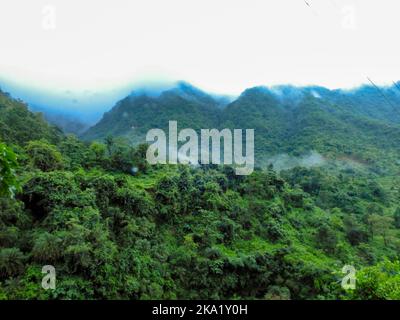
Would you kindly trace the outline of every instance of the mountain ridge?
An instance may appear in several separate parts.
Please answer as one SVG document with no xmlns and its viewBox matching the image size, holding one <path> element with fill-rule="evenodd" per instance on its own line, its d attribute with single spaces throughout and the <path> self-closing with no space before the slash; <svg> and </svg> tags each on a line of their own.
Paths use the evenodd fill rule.
<svg viewBox="0 0 400 320">
<path fill-rule="evenodd" d="M 255 129 L 255 146 L 257 159 L 282 153 L 290 153 L 296 155 L 305 154 L 314 150 L 325 155 L 338 156 L 350 152 L 358 156 L 367 157 L 368 148 L 377 149 L 387 148 L 394 152 L 400 149 L 400 116 L 400 91 L 394 86 L 376 89 L 372 86 L 362 86 L 352 91 L 332 90 L 318 86 L 299 87 L 291 86 L 281 86 L 271 87 L 259 86 L 246 89 L 234 100 L 222 108 L 213 96 L 185 83 L 179 87 L 160 92 L 158 96 L 150 97 L 144 93 L 131 95 L 120 101 L 94 126 L 85 132 L 81 137 L 86 140 L 101 140 L 109 135 L 126 137 L 134 144 L 143 142 L 147 131 L 154 128 L 167 129 L 169 120 L 177 120 L 179 129 L 190 128 L 197 130 L 205 128 Z M 386 101 L 385 96 L 392 99 L 390 104 Z"/>
</svg>

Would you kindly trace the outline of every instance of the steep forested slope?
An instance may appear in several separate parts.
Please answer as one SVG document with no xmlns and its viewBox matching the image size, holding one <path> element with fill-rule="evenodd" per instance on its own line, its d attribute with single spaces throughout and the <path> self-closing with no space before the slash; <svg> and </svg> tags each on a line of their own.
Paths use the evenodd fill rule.
<svg viewBox="0 0 400 320">
<path fill-rule="evenodd" d="M 137 141 L 143 141 L 147 131 L 153 128 L 158 128 L 167 129 L 169 120 L 177 120 L 180 128 L 191 128 L 198 129 L 206 127 L 213 128 L 218 125 L 219 103 L 210 96 L 192 87 L 185 84 L 181 84 L 177 87 L 163 92 L 158 96 L 149 96 L 145 94 L 138 93 L 134 93 L 119 102 L 112 110 L 105 114 L 100 122 L 86 132 L 83 136 L 85 140 L 102 139 L 109 135 L 120 136 L 127 136 Z"/>
<path fill-rule="evenodd" d="M 58 141 L 61 135 L 61 131 L 58 129 L 48 124 L 40 113 L 35 114 L 29 111 L 27 105 L 10 97 L 7 93 L 5 93 L 0 90 L 0 139 L 6 143 L 24 144 L 31 140 L 37 140 L 35 139 L 45 138 L 52 142 Z"/>
</svg>

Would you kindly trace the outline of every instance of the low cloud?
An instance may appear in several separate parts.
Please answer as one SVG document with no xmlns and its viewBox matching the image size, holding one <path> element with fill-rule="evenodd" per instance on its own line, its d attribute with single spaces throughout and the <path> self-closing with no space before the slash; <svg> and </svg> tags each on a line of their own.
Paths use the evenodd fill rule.
<svg viewBox="0 0 400 320">
<path fill-rule="evenodd" d="M 275 171 L 279 171 L 291 169 L 298 166 L 303 167 L 307 167 L 307 168 L 311 167 L 320 166 L 324 165 L 326 163 L 326 159 L 319 153 L 315 151 L 311 151 L 309 154 L 299 157 L 291 156 L 285 153 L 276 155 L 267 159 L 267 163 L 268 165 L 272 164 Z"/>
</svg>

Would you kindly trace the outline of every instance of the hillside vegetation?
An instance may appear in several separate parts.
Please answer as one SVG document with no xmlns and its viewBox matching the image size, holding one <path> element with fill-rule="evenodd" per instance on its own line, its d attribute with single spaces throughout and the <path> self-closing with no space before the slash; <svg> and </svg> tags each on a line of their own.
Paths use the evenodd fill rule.
<svg viewBox="0 0 400 320">
<path fill-rule="evenodd" d="M 86 142 L 70 135 L 66 136 L 47 124 L 40 115 L 30 113 L 24 104 L 2 93 L 0 97 L 0 166 L 0 299 L 400 299 L 400 270 L 399 131 L 398 122 L 356 113 L 336 102 L 327 103 L 307 92 L 298 101 L 294 98 L 288 103 L 264 88 L 251 89 L 225 108 L 211 104 L 208 96 L 195 98 L 171 91 L 154 98 L 143 96 L 126 98 L 85 135 Z M 256 140 L 257 155 L 267 156 L 283 152 L 296 157 L 314 149 L 324 156 L 324 165 L 283 169 L 278 172 L 271 166 L 259 169 L 249 176 L 236 176 L 232 167 L 220 166 L 148 165 L 145 159 L 146 144 L 132 146 L 130 128 L 143 135 L 148 128 L 167 125 L 172 116 L 179 124 L 197 129 L 217 126 L 254 128 L 261 133 Z M 43 265 L 54 265 L 57 273 L 56 290 L 44 290 L 41 286 Z M 357 272 L 356 290 L 346 290 L 341 287 L 343 265 L 353 265 Z M 89 137 L 101 140 L 91 142 Z"/>
<path fill-rule="evenodd" d="M 216 98 L 185 83 L 181 83 L 175 88 L 161 92 L 157 95 L 149 95 L 145 93 L 134 93 L 119 102 L 94 126 L 82 135 L 83 140 L 96 140 L 103 141 L 108 135 L 127 137 L 132 144 L 144 143 L 147 131 L 154 128 L 160 128 L 167 131 L 169 120 L 178 121 L 178 129 L 191 128 L 198 130 L 202 128 L 255 129 L 256 162 L 261 166 L 268 164 L 268 159 L 274 155 L 283 153 L 297 156 L 306 154 L 313 150 L 332 158 L 343 156 L 357 158 L 363 161 L 375 161 L 379 150 L 398 154 L 400 137 L 400 90 L 395 86 L 377 89 L 372 86 L 364 86 L 352 91 L 330 90 L 320 87 L 310 87 L 300 88 L 288 86 L 282 86 L 274 88 L 258 87 L 247 89 L 233 102 L 221 106 Z"/>
</svg>

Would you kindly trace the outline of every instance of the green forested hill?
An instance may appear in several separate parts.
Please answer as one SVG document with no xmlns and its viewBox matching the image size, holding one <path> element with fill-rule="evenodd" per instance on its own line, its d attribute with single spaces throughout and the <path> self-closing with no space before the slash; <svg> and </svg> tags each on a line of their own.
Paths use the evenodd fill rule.
<svg viewBox="0 0 400 320">
<path fill-rule="evenodd" d="M 356 90 L 351 91 L 337 90 L 330 95 L 330 99 L 331 99 L 338 104 L 342 105 L 353 112 L 369 117 L 391 123 L 398 124 L 400 123 L 400 82 L 388 87 L 383 87 L 377 88 L 373 86 L 368 86 L 364 85 Z"/>
<path fill-rule="evenodd" d="M 277 154 L 286 153 L 293 155 L 301 155 L 314 150 L 326 156 L 333 157 L 348 156 L 368 161 L 381 150 L 397 154 L 400 144 L 400 91 L 395 87 L 377 89 L 372 86 L 365 86 L 353 91 L 336 90 L 332 91 L 321 87 L 298 88 L 289 86 L 282 86 L 271 89 L 258 87 L 245 90 L 237 99 L 223 108 L 219 107 L 215 99 L 194 88 L 183 94 L 180 89 L 166 91 L 155 98 L 144 95 L 132 95 L 119 102 L 111 111 L 105 114 L 102 120 L 83 135 L 84 140 L 101 140 L 109 135 L 129 137 L 135 143 L 143 142 L 146 132 L 153 128 L 167 129 L 169 120 L 177 120 L 179 128 L 250 128 L 255 129 L 256 162 L 260 165 L 265 164 L 265 160 Z"/>
<path fill-rule="evenodd" d="M 0 140 L 9 143 L 23 145 L 29 141 L 44 138 L 52 142 L 58 142 L 62 134 L 60 130 L 50 125 L 46 122 L 41 114 L 37 113 L 35 114 L 29 111 L 27 105 L 10 97 L 7 93 L 5 93 L 0 90 Z"/>
<path fill-rule="evenodd" d="M 1 94 L 0 118 L 8 133 L 1 136 L 0 151 L 0 299 L 304 299 L 400 299 L 400 203 L 397 125 L 350 112 L 344 106 L 309 93 L 293 92 L 282 97 L 264 88 L 254 88 L 247 91 L 233 103 L 222 109 L 218 104 L 209 105 L 210 97 L 194 92 L 167 92 L 158 97 L 137 96 L 125 99 L 89 132 L 100 137 L 104 134 L 125 135 L 124 129 L 133 126 L 143 133 L 153 126 L 161 126 L 170 118 L 170 106 L 176 104 L 173 115 L 179 123 L 196 128 L 212 127 L 217 123 L 232 126 L 254 127 L 264 134 L 257 152 L 285 152 L 295 155 L 312 148 L 327 156 L 325 165 L 317 167 L 299 166 L 278 172 L 270 168 L 253 172 L 250 176 L 236 176 L 232 167 L 223 166 L 148 165 L 145 159 L 146 145 L 133 146 L 124 139 L 107 139 L 106 143 L 81 141 L 73 136 L 63 136 L 45 123 L 42 118 L 29 112 L 24 104 Z M 54 265 L 57 277 L 55 290 L 44 290 L 41 286 L 43 265 Z M 344 290 L 341 285 L 343 265 L 355 266 L 357 279 L 355 290 Z M 189 109 L 197 112 L 188 116 Z"/>
<path fill-rule="evenodd" d="M 118 102 L 116 106 L 110 111 L 104 115 L 102 120 L 93 127 L 88 130 L 82 137 L 86 140 L 102 139 L 109 135 L 118 136 L 126 136 L 137 142 L 143 141 L 147 131 L 153 128 L 158 128 L 167 129 L 169 120 L 177 120 L 180 127 L 184 128 L 188 127 L 196 129 L 202 128 L 205 126 L 212 128 L 218 126 L 219 108 L 218 101 L 206 94 L 191 86 L 181 83 L 178 87 L 161 93 L 159 96 L 149 96 L 145 94 L 133 94 Z"/>
</svg>

